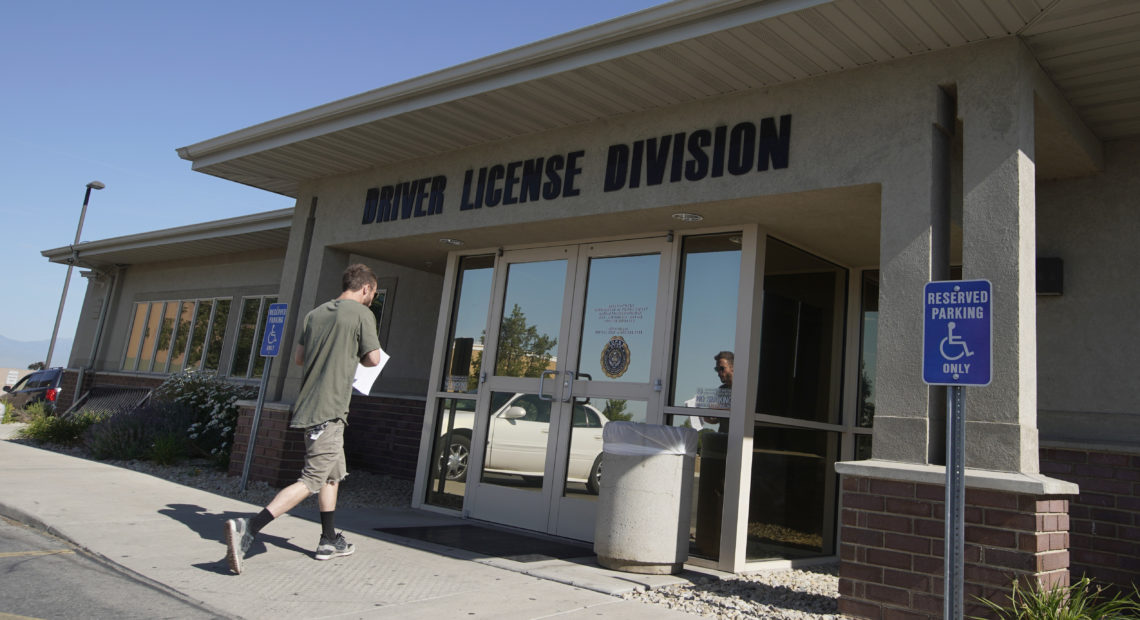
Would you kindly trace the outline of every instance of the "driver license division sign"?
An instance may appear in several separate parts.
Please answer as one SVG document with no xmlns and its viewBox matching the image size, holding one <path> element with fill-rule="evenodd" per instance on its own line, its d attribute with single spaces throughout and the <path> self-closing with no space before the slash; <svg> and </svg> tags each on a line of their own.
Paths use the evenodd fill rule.
<svg viewBox="0 0 1140 620">
<path fill-rule="evenodd" d="M 982 386 L 990 384 L 992 371 L 992 326 L 991 283 L 986 280 L 928 282 L 924 288 L 923 380 L 926 384 L 956 386 L 967 385 Z"/>
</svg>

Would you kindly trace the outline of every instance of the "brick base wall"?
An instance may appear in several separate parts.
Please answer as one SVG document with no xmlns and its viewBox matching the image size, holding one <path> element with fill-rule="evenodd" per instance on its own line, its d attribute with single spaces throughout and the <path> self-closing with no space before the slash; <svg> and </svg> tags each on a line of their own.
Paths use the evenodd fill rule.
<svg viewBox="0 0 1140 620">
<path fill-rule="evenodd" d="M 354 395 L 350 404 L 349 424 L 345 434 L 345 450 L 350 472 L 355 468 L 409 480 L 414 478 L 423 421 L 424 402 L 419 400 Z M 288 406 L 267 403 L 263 409 L 259 424 L 254 456 L 250 468 L 250 480 L 260 480 L 277 487 L 287 486 L 297 479 L 303 465 L 304 451 L 303 431 L 288 428 L 291 412 Z M 250 403 L 241 405 L 228 474 L 240 476 L 244 467 L 255 404 Z"/>
<path fill-rule="evenodd" d="M 940 619 L 943 607 L 944 519 L 944 486 L 844 475 L 842 486 L 840 594 L 839 612 L 855 617 L 879 619 Z M 1067 497 L 1031 495 L 967 488 L 965 509 L 964 604 L 966 615 L 988 616 L 985 608 L 975 603 L 975 597 L 1003 600 L 1014 579 L 1048 585 L 1069 583 L 1069 522 Z"/>
<path fill-rule="evenodd" d="M 305 447 L 303 431 L 289 428 L 291 412 L 287 406 L 267 404 L 263 408 L 258 424 L 258 432 L 253 458 L 251 462 L 249 480 L 266 482 L 273 487 L 283 487 L 297 480 L 302 467 Z M 233 476 L 242 476 L 249 443 L 249 437 L 256 405 L 241 405 L 235 431 L 234 442 L 227 474 Z"/>
<path fill-rule="evenodd" d="M 348 462 L 368 471 L 387 474 L 400 479 L 414 480 L 424 418 L 425 404 L 423 400 L 354 396 L 350 406 L 351 415 L 345 439 L 345 449 Z"/>
<path fill-rule="evenodd" d="M 75 401 L 81 394 L 78 384 L 78 371 L 71 369 L 65 369 L 61 378 L 61 391 L 58 397 L 57 404 L 57 411 L 65 411 L 73 405 Z M 84 384 L 90 383 L 85 379 Z"/>
<path fill-rule="evenodd" d="M 1070 540 L 1071 570 L 1075 578 L 1083 575 L 1130 590 L 1132 584 L 1140 585 L 1140 456 L 1114 452 L 1064 448 L 1043 448 L 1040 452 L 1040 465 L 1042 473 L 1051 477 L 1079 484 L 1081 493 L 1070 504 L 1071 535 Z"/>
</svg>

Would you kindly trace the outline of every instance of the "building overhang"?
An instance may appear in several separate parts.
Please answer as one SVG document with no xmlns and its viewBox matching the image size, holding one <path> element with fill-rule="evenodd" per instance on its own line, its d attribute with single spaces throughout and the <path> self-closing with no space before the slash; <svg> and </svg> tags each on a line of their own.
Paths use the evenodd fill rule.
<svg viewBox="0 0 1140 620">
<path fill-rule="evenodd" d="M 284 251 L 288 243 L 294 209 L 289 208 L 227 219 L 88 242 L 41 251 L 42 255 L 52 262 L 66 264 L 75 259 L 75 265 L 97 269 L 127 265 L 191 259 L 259 250 L 278 249 Z"/>
<path fill-rule="evenodd" d="M 1140 50 L 1140 4 L 1099 0 L 913 0 L 905 3 L 856 0 L 680 0 L 267 122 L 178 149 L 194 170 L 295 198 L 305 182 L 601 120 L 741 92 L 745 92 L 999 38 L 1020 37 L 1075 114 L 1052 111 L 1042 130 L 1087 131 L 1101 141 L 1140 135 L 1140 64 L 1133 61 Z M 1063 176 L 1073 144 L 1087 147 L 1088 141 L 1080 135 L 1068 140 L 1040 139 L 1037 156 L 1039 177 Z M 1087 128 L 1072 129 L 1074 120 Z M 1069 121 L 1063 128 L 1054 119 Z"/>
</svg>

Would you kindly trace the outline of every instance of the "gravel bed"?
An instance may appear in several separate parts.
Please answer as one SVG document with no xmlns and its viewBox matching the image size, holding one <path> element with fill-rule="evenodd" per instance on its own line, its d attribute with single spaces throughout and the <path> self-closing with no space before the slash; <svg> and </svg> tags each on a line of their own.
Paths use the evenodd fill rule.
<svg viewBox="0 0 1140 620">
<path fill-rule="evenodd" d="M 772 570 L 718 579 L 714 576 L 699 577 L 691 583 L 628 593 L 622 597 L 706 617 L 734 620 L 747 618 L 798 619 L 838 619 L 836 605 L 838 585 L 837 566 L 830 565 L 804 570 Z M 250 482 L 244 492 L 240 491 L 240 477 L 227 475 L 203 461 L 193 461 L 177 465 L 166 466 L 144 461 L 123 461 L 109 460 L 100 462 L 141 472 L 187 486 L 262 506 L 268 503 L 279 490 L 263 482 Z M 412 494 L 412 482 L 357 470 L 350 473 L 338 494 L 338 507 L 409 507 Z M 11 441 L 68 454 L 80 458 L 87 458 L 82 450 L 37 443 L 18 438 Z"/>
<path fill-rule="evenodd" d="M 837 613 L 838 581 L 838 565 L 828 565 L 802 570 L 772 570 L 721 578 L 711 577 L 699 578 L 692 583 L 623 594 L 624 599 L 636 600 L 707 617 L 733 620 L 758 618 L 787 619 L 836 619 L 845 617 Z"/>
</svg>

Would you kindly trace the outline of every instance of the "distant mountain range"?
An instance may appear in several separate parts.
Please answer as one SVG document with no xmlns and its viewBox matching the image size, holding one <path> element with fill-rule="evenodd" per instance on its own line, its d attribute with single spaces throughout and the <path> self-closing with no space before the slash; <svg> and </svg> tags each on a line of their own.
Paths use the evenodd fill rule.
<svg viewBox="0 0 1140 620">
<path fill-rule="evenodd" d="M 13 340 L 0 335 L 0 368 L 8 368 L 25 369 L 33 363 L 44 361 L 51 340 L 33 341 L 29 342 Z M 69 359 L 73 341 L 69 338 L 58 338 L 53 353 L 53 366 L 66 366 Z"/>
</svg>

